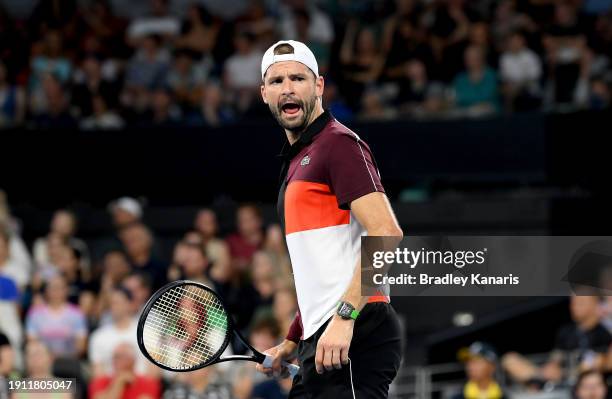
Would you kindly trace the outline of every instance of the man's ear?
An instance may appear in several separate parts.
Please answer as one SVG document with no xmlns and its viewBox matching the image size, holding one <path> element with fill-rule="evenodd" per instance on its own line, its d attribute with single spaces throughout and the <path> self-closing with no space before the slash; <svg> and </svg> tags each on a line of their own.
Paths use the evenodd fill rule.
<svg viewBox="0 0 612 399">
<path fill-rule="evenodd" d="M 267 104 L 267 102 L 265 94 L 265 85 L 263 84 L 260 86 L 262 99 L 265 104 Z"/>
<path fill-rule="evenodd" d="M 324 88 L 324 78 L 321 76 L 320 76 L 316 78 L 316 93 L 317 97 L 321 97 L 323 96 Z"/>
</svg>

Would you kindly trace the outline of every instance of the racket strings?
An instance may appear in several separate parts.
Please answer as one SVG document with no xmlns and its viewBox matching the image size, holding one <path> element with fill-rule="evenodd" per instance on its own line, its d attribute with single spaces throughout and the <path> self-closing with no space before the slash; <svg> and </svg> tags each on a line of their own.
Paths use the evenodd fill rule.
<svg viewBox="0 0 612 399">
<path fill-rule="evenodd" d="M 222 304 L 216 295 L 195 285 L 176 286 L 161 295 L 151 308 L 147 316 L 143 331 L 143 342 L 147 351 L 156 362 L 165 366 L 178 370 L 191 368 L 208 362 L 215 357 L 223 350 L 228 331 L 228 318 Z"/>
</svg>

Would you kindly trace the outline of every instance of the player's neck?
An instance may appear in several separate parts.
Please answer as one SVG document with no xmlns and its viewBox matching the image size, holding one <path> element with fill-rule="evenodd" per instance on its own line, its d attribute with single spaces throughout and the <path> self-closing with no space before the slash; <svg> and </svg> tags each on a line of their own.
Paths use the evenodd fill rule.
<svg viewBox="0 0 612 399">
<path fill-rule="evenodd" d="M 304 129 L 298 132 L 293 131 L 285 129 L 285 132 L 290 145 L 292 145 L 298 141 L 304 131 L 306 131 L 313 121 L 317 119 L 324 111 L 322 107 L 320 102 L 317 102 L 317 106 L 316 106 L 314 111 Z"/>
</svg>

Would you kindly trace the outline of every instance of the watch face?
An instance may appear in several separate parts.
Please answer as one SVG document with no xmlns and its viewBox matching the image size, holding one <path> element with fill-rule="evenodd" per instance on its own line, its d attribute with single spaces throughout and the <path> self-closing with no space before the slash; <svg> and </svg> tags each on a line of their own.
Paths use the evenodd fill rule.
<svg viewBox="0 0 612 399">
<path fill-rule="evenodd" d="M 342 302 L 338 310 L 338 314 L 343 318 L 350 318 L 352 310 L 353 310 L 351 306 L 348 304 L 344 302 Z"/>
</svg>

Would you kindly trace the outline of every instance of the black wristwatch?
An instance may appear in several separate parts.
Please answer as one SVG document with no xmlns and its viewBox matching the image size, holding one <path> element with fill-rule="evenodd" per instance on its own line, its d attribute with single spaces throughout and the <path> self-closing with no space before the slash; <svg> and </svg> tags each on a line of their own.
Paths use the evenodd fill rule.
<svg viewBox="0 0 612 399">
<path fill-rule="evenodd" d="M 359 315 L 359 311 L 355 309 L 355 307 L 351 304 L 347 302 L 341 301 L 338 303 L 337 313 L 342 319 L 349 320 L 356 320 Z"/>
</svg>

